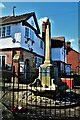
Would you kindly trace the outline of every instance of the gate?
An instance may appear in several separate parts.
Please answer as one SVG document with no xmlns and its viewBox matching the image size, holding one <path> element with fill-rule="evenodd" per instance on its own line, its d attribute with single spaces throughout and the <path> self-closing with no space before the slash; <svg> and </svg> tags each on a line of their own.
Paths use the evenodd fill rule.
<svg viewBox="0 0 80 120">
<path fill-rule="evenodd" d="M 36 68 L 32 69 L 30 66 L 26 71 L 23 72 L 26 72 L 26 79 L 25 78 L 25 73 L 21 73 L 20 70 L 20 66 L 18 69 L 18 73 L 16 73 L 14 67 L 12 72 L 12 70 L 2 70 L 2 95 L 0 98 L 0 103 L 2 106 L 2 119 L 7 119 L 5 120 L 12 118 L 10 119 L 14 120 L 18 118 L 22 120 L 23 119 L 28 120 L 33 119 L 31 120 L 49 119 L 47 120 L 54 119 L 62 120 L 65 119 L 71 119 L 73 120 L 80 119 L 80 75 L 76 74 L 72 75 L 62 75 L 64 76 L 61 78 L 57 77 L 59 78 L 61 82 L 59 87 L 57 83 L 56 84 L 54 79 L 52 79 L 52 82 L 54 86 L 55 84 L 55 89 L 53 90 L 52 86 L 49 91 L 47 86 L 46 85 L 44 90 L 42 87 L 41 82 L 38 77 L 39 76 L 38 72 L 39 72 Z M 46 72 L 48 71 L 44 71 L 44 74 L 50 74 Z M 62 84 L 62 88 L 60 87 Z M 41 72 L 40 74 L 42 74 Z"/>
</svg>

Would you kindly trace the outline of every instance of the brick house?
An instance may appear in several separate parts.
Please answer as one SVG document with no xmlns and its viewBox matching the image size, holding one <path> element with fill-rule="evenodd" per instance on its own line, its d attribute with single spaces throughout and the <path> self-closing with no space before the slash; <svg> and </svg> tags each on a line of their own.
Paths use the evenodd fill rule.
<svg viewBox="0 0 80 120">
<path fill-rule="evenodd" d="M 67 63 L 70 64 L 71 64 L 71 71 L 74 72 L 78 72 L 79 73 L 80 72 L 79 59 L 80 53 L 79 53 L 72 48 L 71 47 L 71 42 L 66 42 L 67 56 L 66 54 L 67 59 Z"/>
<path fill-rule="evenodd" d="M 33 67 L 39 67 L 41 63 L 42 64 L 44 56 L 44 42 L 40 36 L 39 37 L 40 31 L 39 27 L 38 25 L 36 16 L 34 12 L 30 13 L 17 16 L 7 16 L 0 18 L 0 67 L 6 67 L 6 65 L 11 66 L 12 66 L 12 63 L 16 68 L 16 72 L 18 68 L 15 66 L 17 66 L 17 62 L 20 62 L 20 64 L 24 64 L 25 68 L 29 66 L 32 68 Z"/>
</svg>

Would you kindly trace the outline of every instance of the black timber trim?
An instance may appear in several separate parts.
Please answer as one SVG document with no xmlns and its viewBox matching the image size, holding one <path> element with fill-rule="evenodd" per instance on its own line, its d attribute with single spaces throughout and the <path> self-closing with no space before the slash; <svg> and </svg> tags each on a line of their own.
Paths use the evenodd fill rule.
<svg viewBox="0 0 80 120">
<path fill-rule="evenodd" d="M 36 12 L 32 12 L 31 16 L 28 17 L 24 20 L 26 21 L 31 17 L 33 16 L 37 29 L 38 32 L 36 33 L 40 34 L 40 31 L 37 20 L 35 13 Z"/>
<path fill-rule="evenodd" d="M 12 51 L 12 49 L 16 50 L 20 50 L 18 51 L 23 50 L 30 53 L 35 54 L 33 55 L 38 56 L 43 58 L 45 57 L 33 52 L 20 47 L 21 48 L 10 48 L 0 49 L 0 52 L 7 51 Z"/>
</svg>

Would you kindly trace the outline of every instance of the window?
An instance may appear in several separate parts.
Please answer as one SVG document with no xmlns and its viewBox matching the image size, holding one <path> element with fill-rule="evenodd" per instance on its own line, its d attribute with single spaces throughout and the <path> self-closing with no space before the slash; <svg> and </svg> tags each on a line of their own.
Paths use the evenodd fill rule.
<svg viewBox="0 0 80 120">
<path fill-rule="evenodd" d="M 2 26 L 4 27 L 0 27 L 0 37 L 3 37 L 10 36 L 11 32 L 11 26 Z"/>
<path fill-rule="evenodd" d="M 6 28 L 6 36 L 10 36 L 11 28 L 12 27 L 8 26 Z"/>
<path fill-rule="evenodd" d="M 29 28 L 25 28 L 25 37 L 29 38 Z"/>
<path fill-rule="evenodd" d="M 31 25 L 34 26 L 34 22 L 32 21 L 31 20 Z"/>
<path fill-rule="evenodd" d="M 0 57 L 0 68 L 1 66 L 1 55 Z"/>
<path fill-rule="evenodd" d="M 1 36 L 1 27 L 0 29 L 0 38 Z"/>
<path fill-rule="evenodd" d="M 30 28 L 30 37 L 33 41 L 34 39 L 34 33 Z"/>
<path fill-rule="evenodd" d="M 1 55 L 0 58 L 0 67 L 5 67 L 6 65 L 6 56 L 5 55 Z"/>
<path fill-rule="evenodd" d="M 2 67 L 5 67 L 5 56 L 2 56 Z"/>
<path fill-rule="evenodd" d="M 2 37 L 5 37 L 5 27 L 2 27 Z"/>
<path fill-rule="evenodd" d="M 40 48 L 44 49 L 43 48 L 43 42 L 44 41 L 40 40 Z"/>
<path fill-rule="evenodd" d="M 43 59 L 39 57 L 36 57 L 36 68 L 38 68 L 42 63 Z"/>
</svg>

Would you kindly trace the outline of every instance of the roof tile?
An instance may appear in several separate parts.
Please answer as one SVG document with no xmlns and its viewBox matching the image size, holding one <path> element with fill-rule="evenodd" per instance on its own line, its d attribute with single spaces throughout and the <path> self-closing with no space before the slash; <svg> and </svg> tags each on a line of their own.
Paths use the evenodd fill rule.
<svg viewBox="0 0 80 120">
<path fill-rule="evenodd" d="M 30 13 L 17 16 L 7 16 L 0 18 L 0 25 L 3 25 L 13 23 L 19 22 L 23 20 L 25 20 L 32 16 L 34 13 L 35 12 L 32 12 Z"/>
</svg>

